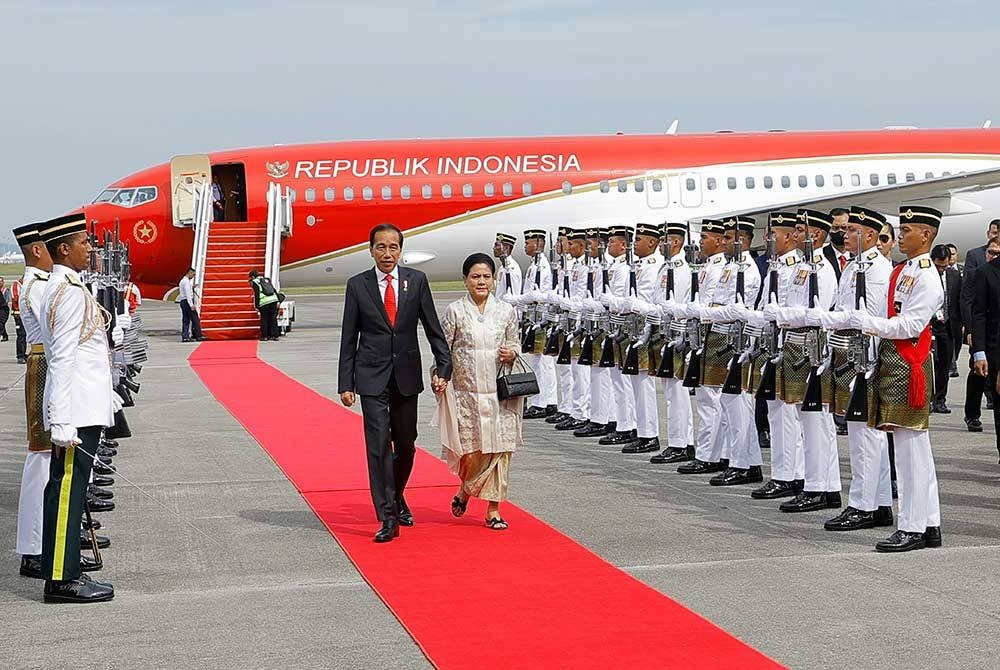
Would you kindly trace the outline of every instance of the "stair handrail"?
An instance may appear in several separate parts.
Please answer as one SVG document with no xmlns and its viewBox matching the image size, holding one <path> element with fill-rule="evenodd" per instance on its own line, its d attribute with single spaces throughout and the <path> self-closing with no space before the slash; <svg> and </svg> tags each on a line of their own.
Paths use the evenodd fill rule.
<svg viewBox="0 0 1000 670">
<path fill-rule="evenodd" d="M 205 184 L 195 185 L 195 204 L 193 225 L 195 233 L 195 238 L 193 246 L 191 266 L 195 271 L 194 284 L 197 297 L 199 288 L 203 296 L 205 271 L 209 233 L 212 216 L 211 199 L 211 188 L 206 188 Z M 202 300 L 198 298 L 195 305 L 196 311 L 200 314 Z"/>
<path fill-rule="evenodd" d="M 286 186 L 284 194 L 279 184 L 271 182 L 268 189 L 267 199 L 268 209 L 265 252 L 264 275 L 268 277 L 275 288 L 280 290 L 280 252 L 283 233 L 291 228 L 291 200 L 289 190 Z"/>
</svg>

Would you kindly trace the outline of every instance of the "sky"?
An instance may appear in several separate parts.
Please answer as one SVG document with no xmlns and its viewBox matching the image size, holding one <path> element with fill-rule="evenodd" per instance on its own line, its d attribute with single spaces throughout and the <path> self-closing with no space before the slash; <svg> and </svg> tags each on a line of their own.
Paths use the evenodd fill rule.
<svg viewBox="0 0 1000 670">
<path fill-rule="evenodd" d="M 55 216 L 91 200 L 109 182 L 177 155 L 268 144 L 379 138 L 662 133 L 676 117 L 681 131 L 876 128 L 892 125 L 974 127 L 991 117 L 1000 125 L 1000 88 L 995 85 L 1000 2 L 856 1 L 821 2 L 647 1 L 508 0 L 504 2 L 371 0 L 365 2 L 159 1 L 0 2 L 0 179 L 4 204 L 0 242 L 11 241 L 10 228 Z"/>
</svg>

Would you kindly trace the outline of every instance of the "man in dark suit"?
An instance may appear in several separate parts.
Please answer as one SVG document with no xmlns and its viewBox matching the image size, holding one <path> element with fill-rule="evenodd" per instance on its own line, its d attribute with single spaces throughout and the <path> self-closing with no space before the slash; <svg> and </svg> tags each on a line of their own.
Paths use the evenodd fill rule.
<svg viewBox="0 0 1000 670">
<path fill-rule="evenodd" d="M 399 525 L 413 526 L 414 521 L 403 495 L 414 462 L 418 395 L 423 389 L 420 354 L 416 331 L 417 321 L 421 322 L 435 359 L 436 369 L 431 381 L 435 391 L 443 390 L 451 375 L 451 356 L 433 302 L 426 276 L 422 272 L 398 266 L 403 243 L 402 231 L 390 224 L 379 224 L 370 232 L 370 251 L 376 266 L 349 279 L 346 289 L 339 364 L 339 391 L 342 403 L 349 408 L 355 403 L 357 394 L 361 397 L 371 494 L 381 527 L 374 537 L 376 542 L 388 542 L 399 535 Z"/>
<path fill-rule="evenodd" d="M 971 249 L 967 253 L 965 261 L 963 290 L 961 296 L 963 322 L 966 333 L 966 343 L 971 347 L 972 318 L 971 314 L 975 290 L 975 273 L 979 266 L 986 265 L 986 249 L 992 241 L 998 239 L 998 231 L 1000 231 L 1000 219 L 994 219 L 989 223 L 987 244 Z M 966 381 L 965 422 L 969 432 L 982 432 L 981 413 L 982 401 L 984 393 L 984 377 L 975 373 L 970 355 L 970 370 Z"/>
<path fill-rule="evenodd" d="M 955 344 L 953 332 L 953 322 L 961 320 L 961 310 L 960 299 L 962 279 L 957 270 L 950 267 L 950 251 L 946 244 L 938 244 L 931 250 L 931 258 L 937 269 L 942 282 L 944 293 L 942 308 L 932 316 L 931 323 L 932 333 L 934 337 L 934 393 L 931 411 L 935 413 L 950 414 L 951 410 L 947 407 L 946 399 Z"/>
<path fill-rule="evenodd" d="M 974 299 L 972 313 L 972 345 L 973 371 L 984 380 L 985 391 L 993 400 L 993 413 L 998 453 L 1000 453 L 1000 409 L 998 381 L 998 370 L 1000 370 L 1000 240 L 995 238 L 988 244 L 986 252 L 987 263 L 976 269 L 975 280 Z"/>
<path fill-rule="evenodd" d="M 835 208 L 830 211 L 830 215 L 833 219 L 829 238 L 831 243 L 823 247 L 823 253 L 834 269 L 838 283 L 843 270 L 852 257 L 845 247 L 846 235 L 849 217 L 849 211 L 842 208 Z"/>
</svg>

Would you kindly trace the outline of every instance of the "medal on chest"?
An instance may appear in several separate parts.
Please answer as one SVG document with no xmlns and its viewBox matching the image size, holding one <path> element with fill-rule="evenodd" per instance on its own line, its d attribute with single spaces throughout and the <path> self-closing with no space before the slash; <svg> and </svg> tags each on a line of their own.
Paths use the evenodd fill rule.
<svg viewBox="0 0 1000 670">
<path fill-rule="evenodd" d="M 912 275 L 908 275 L 901 278 L 897 286 L 896 293 L 903 295 L 907 295 L 911 293 L 915 284 L 916 277 Z"/>
<path fill-rule="evenodd" d="M 793 281 L 794 284 L 800 286 L 804 285 L 809 275 L 809 271 L 804 268 L 798 270 L 795 275 Z"/>
</svg>

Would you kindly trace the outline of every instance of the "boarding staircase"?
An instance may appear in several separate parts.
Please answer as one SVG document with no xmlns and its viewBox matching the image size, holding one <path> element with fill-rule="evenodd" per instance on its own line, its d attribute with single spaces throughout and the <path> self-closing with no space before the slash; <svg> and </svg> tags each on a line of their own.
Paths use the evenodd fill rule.
<svg viewBox="0 0 1000 670">
<path fill-rule="evenodd" d="M 288 190 L 272 183 L 267 191 L 268 215 L 266 221 L 233 222 L 212 222 L 211 185 L 197 191 L 195 197 L 195 241 L 192 257 L 192 266 L 195 270 L 195 287 L 200 297 L 199 312 L 203 334 L 211 340 L 257 339 L 259 335 L 259 316 L 254 307 L 253 292 L 248 282 L 248 273 L 252 268 L 270 278 L 276 289 L 280 289 L 280 254 L 282 238 L 291 234 L 291 201 Z"/>
</svg>

